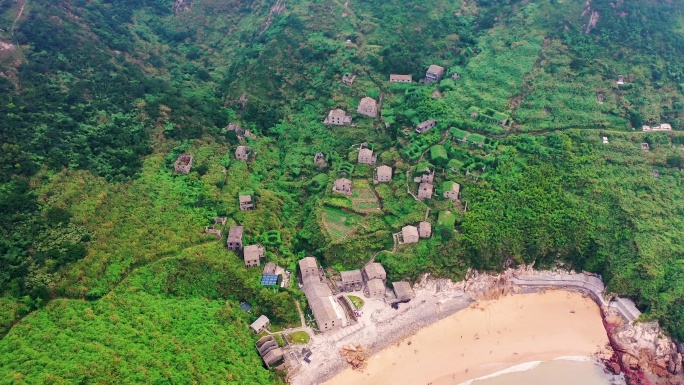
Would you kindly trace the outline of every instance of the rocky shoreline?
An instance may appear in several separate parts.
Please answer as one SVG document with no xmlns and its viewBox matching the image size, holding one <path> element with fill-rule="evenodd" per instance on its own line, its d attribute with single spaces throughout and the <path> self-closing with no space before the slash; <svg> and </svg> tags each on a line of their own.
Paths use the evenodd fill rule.
<svg viewBox="0 0 684 385">
<path fill-rule="evenodd" d="M 670 340 L 655 323 L 629 322 L 622 309 L 618 309 L 604 297 L 603 284 L 599 278 L 589 274 L 579 274 L 562 270 L 546 271 L 536 271 L 529 267 L 523 267 L 515 270 L 511 269 L 499 275 L 480 274 L 474 271 L 470 272 L 464 281 L 456 282 L 443 279 L 434 279 L 426 274 L 414 287 L 417 297 L 407 304 L 401 304 L 398 311 L 382 305 L 374 309 L 362 328 L 339 339 L 335 334 L 319 334 L 309 346 L 320 358 L 290 377 L 290 382 L 295 385 L 318 385 L 330 379 L 350 366 L 339 354 L 339 348 L 350 343 L 363 345 L 370 357 L 390 346 L 400 343 L 421 329 L 453 314 L 480 300 L 490 300 L 511 294 L 540 292 L 548 290 L 559 290 L 577 292 L 592 298 L 600 307 L 604 326 L 613 351 L 611 358 L 603 360 L 607 369 L 615 374 L 623 373 L 628 385 L 684 385 L 682 345 Z"/>
</svg>

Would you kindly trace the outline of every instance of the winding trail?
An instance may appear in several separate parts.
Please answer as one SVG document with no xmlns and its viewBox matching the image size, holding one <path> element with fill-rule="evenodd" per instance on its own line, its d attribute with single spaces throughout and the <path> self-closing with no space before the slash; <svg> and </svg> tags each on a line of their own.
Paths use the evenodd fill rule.
<svg viewBox="0 0 684 385">
<path fill-rule="evenodd" d="M 14 20 L 10 29 L 11 35 L 13 40 L 18 43 L 14 35 L 14 30 L 18 21 L 21 17 L 23 13 L 25 6 L 28 0 L 25 0 L 23 4 L 21 6 L 19 12 L 17 16 Z"/>
</svg>

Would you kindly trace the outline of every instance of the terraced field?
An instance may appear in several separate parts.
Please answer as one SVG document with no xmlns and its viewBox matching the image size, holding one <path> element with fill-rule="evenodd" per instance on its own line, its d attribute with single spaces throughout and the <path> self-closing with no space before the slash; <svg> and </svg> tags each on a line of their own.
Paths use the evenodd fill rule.
<svg viewBox="0 0 684 385">
<path fill-rule="evenodd" d="M 368 181 L 364 180 L 354 180 L 354 191 L 351 199 L 352 203 L 352 207 L 355 211 L 364 212 L 372 212 L 380 209 L 380 206 L 377 197 L 371 188 Z"/>
<path fill-rule="evenodd" d="M 347 212 L 340 209 L 328 206 L 324 206 L 322 219 L 323 219 L 324 226 L 328 232 L 332 237 L 334 241 L 338 241 L 343 240 L 352 235 L 357 226 L 360 224 L 363 219 L 360 215 Z"/>
</svg>

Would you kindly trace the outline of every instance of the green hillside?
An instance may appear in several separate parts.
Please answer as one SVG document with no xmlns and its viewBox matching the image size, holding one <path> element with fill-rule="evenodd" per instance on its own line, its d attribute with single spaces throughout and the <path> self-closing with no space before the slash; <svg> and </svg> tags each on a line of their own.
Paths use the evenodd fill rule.
<svg viewBox="0 0 684 385">
<path fill-rule="evenodd" d="M 545 0 L 533 2 L 506 1 L 326 0 L 193 0 L 190 9 L 174 11 L 174 0 L 0 0 L 0 379 L 0 383 L 279 383 L 284 380 L 262 367 L 247 325 L 263 312 L 278 328 L 299 324 L 295 301 L 306 304 L 296 284 L 276 290 L 259 286 L 259 269 L 248 269 L 223 241 L 203 232 L 218 215 L 245 227 L 245 242 L 265 245 L 266 259 L 294 271 L 299 258 L 313 254 L 328 269 L 358 268 L 376 254 L 392 280 L 415 279 L 424 272 L 460 280 L 469 267 L 490 271 L 525 262 L 548 268 L 561 261 L 602 275 L 610 291 L 634 298 L 647 319 L 657 319 L 673 337 L 684 340 L 684 133 L 684 4 L 680 1 Z M 427 167 L 434 169 L 436 187 L 446 180 L 460 183 L 460 203 L 437 196 L 417 202 L 415 177 Z M 393 251 L 392 233 L 423 220 L 427 214 L 436 231 L 431 239 Z M 356 163 L 361 142 L 373 149 L 378 163 L 393 166 L 393 181 L 373 185 L 373 166 Z M 353 126 L 324 126 L 328 111 L 339 107 L 353 115 Z M 355 113 L 360 99 L 369 95 L 380 103 L 378 120 Z M 443 81 L 427 84 L 418 82 L 432 63 L 447 69 Z M 349 197 L 331 193 L 334 181 L 342 176 L 353 181 L 356 191 Z M 183 152 L 194 157 L 189 175 L 174 174 L 173 164 Z M 237 200 L 240 191 L 254 192 L 255 210 L 241 211 Z M 248 163 L 234 159 L 238 144 L 250 146 L 257 156 Z M 253 135 L 241 138 L 224 127 L 235 122 Z M 389 74 L 412 75 L 412 84 L 389 83 Z M 642 125 L 671 124 L 672 131 L 642 132 Z M 438 125 L 419 135 L 414 126 L 432 118 Z M 327 168 L 313 165 L 315 153 L 324 152 Z M 256 309 L 244 314 L 238 305 L 248 300 Z M 352 87 L 342 82 L 344 74 L 356 75 Z"/>
</svg>

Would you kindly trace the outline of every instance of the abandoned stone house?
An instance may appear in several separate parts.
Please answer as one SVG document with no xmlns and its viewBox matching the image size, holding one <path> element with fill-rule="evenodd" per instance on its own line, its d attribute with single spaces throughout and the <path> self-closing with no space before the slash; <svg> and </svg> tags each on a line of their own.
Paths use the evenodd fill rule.
<svg viewBox="0 0 684 385">
<path fill-rule="evenodd" d="M 188 174 L 191 168 L 193 160 L 193 156 L 186 154 L 180 154 L 174 164 L 174 171 L 177 173 Z"/>
<path fill-rule="evenodd" d="M 227 245 L 228 249 L 235 251 L 241 250 L 243 247 L 243 232 L 244 226 L 230 226 L 229 233 L 227 239 Z"/>
<path fill-rule="evenodd" d="M 453 80 L 457 80 L 460 79 L 460 74 L 458 73 L 454 73 L 451 75 L 451 79 Z"/>
<path fill-rule="evenodd" d="M 370 279 L 379 279 L 384 282 L 386 279 L 386 273 L 384 267 L 380 263 L 375 262 L 365 265 L 362 269 L 362 276 L 363 280 L 367 283 Z"/>
<path fill-rule="evenodd" d="M 340 178 L 335 181 L 333 187 L 333 192 L 340 193 L 348 195 L 352 195 L 352 181 L 345 178 Z"/>
<path fill-rule="evenodd" d="M 283 349 L 279 348 L 278 343 L 272 335 L 268 335 L 259 339 L 255 345 L 257 349 L 267 368 L 271 369 L 269 368 L 280 366 L 284 361 L 284 354 Z"/>
<path fill-rule="evenodd" d="M 659 178 L 660 174 L 659 170 L 655 169 L 653 169 L 653 174 L 655 178 Z"/>
<path fill-rule="evenodd" d="M 412 81 L 412 76 L 410 75 L 405 75 L 391 74 L 389 80 L 390 82 L 394 82 L 411 83 Z"/>
<path fill-rule="evenodd" d="M 642 143 L 641 145 L 641 149 L 647 151 L 651 150 L 650 149 L 650 147 L 648 143 Z"/>
<path fill-rule="evenodd" d="M 452 181 L 446 181 L 442 183 L 442 189 L 444 198 L 449 199 L 455 202 L 459 200 L 460 185 Z"/>
<path fill-rule="evenodd" d="M 604 100 L 604 95 L 602 93 L 598 93 L 597 96 L 597 100 L 599 104 L 603 104 Z"/>
<path fill-rule="evenodd" d="M 260 333 L 267 328 L 270 324 L 270 320 L 264 315 L 262 315 L 256 319 L 250 326 L 250 327 L 256 334 Z"/>
<path fill-rule="evenodd" d="M 344 74 L 342 78 L 342 82 L 346 85 L 350 87 L 352 87 L 356 77 L 356 75 L 346 74 Z"/>
<path fill-rule="evenodd" d="M 214 235 L 218 238 L 220 239 L 222 237 L 222 233 L 220 229 L 211 228 L 209 227 L 205 227 L 205 233 Z"/>
<path fill-rule="evenodd" d="M 419 200 L 430 199 L 432 198 L 433 192 L 433 187 L 432 183 L 424 182 L 419 185 L 418 192 L 417 196 Z"/>
<path fill-rule="evenodd" d="M 620 85 L 624 84 L 625 80 L 625 79 L 624 75 L 618 75 L 618 77 L 617 84 Z"/>
<path fill-rule="evenodd" d="M 285 356 L 284 352 L 282 348 L 274 348 L 264 355 L 262 358 L 266 366 L 270 369 L 275 367 L 279 367 L 284 364 Z"/>
<path fill-rule="evenodd" d="M 424 221 L 419 223 L 418 229 L 418 233 L 420 238 L 430 238 L 431 236 L 431 224 L 428 222 Z"/>
<path fill-rule="evenodd" d="M 328 285 L 321 280 L 315 258 L 311 257 L 307 257 L 299 261 L 300 270 L 302 273 L 302 288 L 317 325 L 320 332 L 331 330 L 344 326 L 343 321 L 344 313 L 335 300 L 332 291 Z M 315 274 L 312 273 L 315 269 Z"/>
<path fill-rule="evenodd" d="M 409 282 L 403 281 L 399 281 L 397 282 L 393 282 L 392 284 L 397 301 L 407 301 L 415 298 L 415 294 Z"/>
<path fill-rule="evenodd" d="M 226 132 L 231 131 L 236 132 L 234 133 L 238 136 L 241 136 L 245 134 L 245 130 L 241 127 L 238 125 L 234 123 L 230 123 L 225 129 Z"/>
<path fill-rule="evenodd" d="M 226 224 L 227 218 L 223 217 L 216 217 L 214 218 L 213 219 L 213 224 L 211 228 L 209 227 L 205 227 L 205 233 L 210 234 L 216 235 L 219 240 L 222 236 L 222 232 L 221 228 Z"/>
<path fill-rule="evenodd" d="M 363 284 L 361 272 L 360 270 L 354 270 L 350 271 L 343 271 L 340 273 L 341 279 L 341 289 L 348 292 L 361 290 Z"/>
<path fill-rule="evenodd" d="M 324 124 L 329 125 L 351 125 L 352 119 L 344 110 L 340 109 L 335 109 L 330 111 L 328 115 L 324 121 Z"/>
<path fill-rule="evenodd" d="M 357 113 L 368 116 L 373 118 L 377 117 L 378 108 L 375 99 L 369 97 L 365 97 L 360 100 L 357 110 Z"/>
<path fill-rule="evenodd" d="M 402 244 L 408 244 L 417 243 L 419 240 L 419 234 L 418 230 L 419 229 L 414 226 L 407 225 L 402 228 L 401 234 Z"/>
<path fill-rule="evenodd" d="M 325 159 L 325 155 L 321 152 L 317 152 L 314 157 L 314 165 L 318 166 L 320 168 L 324 168 L 328 166 L 328 165 Z"/>
<path fill-rule="evenodd" d="M 299 261 L 299 265 L 302 278 L 309 276 L 314 276 L 319 277 L 319 271 L 315 257 L 305 257 Z"/>
<path fill-rule="evenodd" d="M 608 138 L 604 136 L 603 138 L 602 136 L 602 140 L 603 144 L 607 144 L 609 143 Z"/>
<path fill-rule="evenodd" d="M 436 125 L 436 120 L 426 120 L 416 126 L 415 132 L 421 134 L 425 132 Z"/>
<path fill-rule="evenodd" d="M 384 298 L 385 294 L 385 285 L 383 280 L 379 279 L 372 279 L 367 282 L 367 291 L 363 293 L 370 298 Z"/>
<path fill-rule="evenodd" d="M 375 173 L 374 181 L 377 183 L 382 183 L 391 181 L 393 173 L 393 169 L 389 166 L 383 165 L 376 168 Z"/>
<path fill-rule="evenodd" d="M 245 265 L 248 267 L 252 267 L 259 266 L 264 258 L 265 249 L 259 245 L 250 245 L 244 247 L 243 253 Z"/>
<path fill-rule="evenodd" d="M 249 161 L 253 156 L 252 155 L 252 151 L 251 147 L 245 146 L 238 146 L 235 152 L 235 156 L 237 160 Z"/>
<path fill-rule="evenodd" d="M 358 163 L 361 164 L 373 164 L 376 162 L 376 158 L 373 154 L 373 150 L 372 150 L 368 148 L 362 148 L 359 150 L 358 157 Z"/>
<path fill-rule="evenodd" d="M 439 66 L 435 65 L 430 65 L 427 71 L 426 72 L 426 83 L 430 83 L 435 82 L 441 80 L 444 75 L 445 71 L 444 67 Z"/>
<path fill-rule="evenodd" d="M 429 171 L 416 176 L 413 179 L 415 183 L 433 183 L 434 179 L 434 173 L 435 173 L 434 169 L 428 169 Z"/>
<path fill-rule="evenodd" d="M 239 196 L 239 200 L 240 210 L 245 211 L 251 210 L 255 207 L 254 206 L 253 198 L 251 194 L 241 193 Z"/>
</svg>

